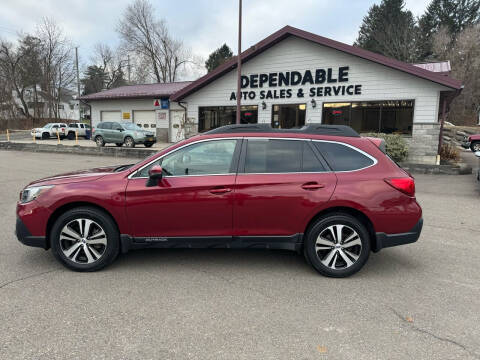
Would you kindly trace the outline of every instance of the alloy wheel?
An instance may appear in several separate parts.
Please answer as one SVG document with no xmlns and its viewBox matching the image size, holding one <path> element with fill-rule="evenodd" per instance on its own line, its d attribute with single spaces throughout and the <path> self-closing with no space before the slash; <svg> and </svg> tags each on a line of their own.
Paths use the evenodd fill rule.
<svg viewBox="0 0 480 360">
<path fill-rule="evenodd" d="M 327 227 L 321 231 L 316 240 L 315 245 L 315 252 L 321 263 L 325 266 L 333 270 L 339 270 L 351 267 L 359 258 L 362 250 L 362 242 L 360 237 L 356 231 L 348 225 L 336 224 Z"/>
<path fill-rule="evenodd" d="M 73 262 L 81 264 L 91 264 L 99 260 L 104 255 L 107 248 L 107 237 L 103 228 L 96 222 L 90 219 L 84 218 L 78 218 L 67 223 L 62 229 L 60 233 L 60 248 L 66 258 Z"/>
<path fill-rule="evenodd" d="M 473 145 L 473 151 L 475 152 L 480 151 L 480 142 L 475 142 Z"/>
</svg>

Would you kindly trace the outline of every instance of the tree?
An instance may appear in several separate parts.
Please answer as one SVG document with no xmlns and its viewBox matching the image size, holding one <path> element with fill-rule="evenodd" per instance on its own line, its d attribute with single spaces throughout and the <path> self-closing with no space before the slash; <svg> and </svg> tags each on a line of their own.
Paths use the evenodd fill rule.
<svg viewBox="0 0 480 360">
<path fill-rule="evenodd" d="M 447 27 L 440 28 L 433 38 L 433 51 L 440 59 L 449 59 L 451 63 L 453 77 L 462 81 L 464 85 L 462 92 L 456 97 L 451 105 L 449 113 L 449 120 L 458 125 L 475 125 L 480 111 L 480 47 L 478 46 L 480 37 L 480 23 L 466 28 L 458 34 L 455 42 L 452 40 L 453 36 Z"/>
<path fill-rule="evenodd" d="M 41 22 L 37 27 L 37 32 L 42 44 L 42 54 L 41 61 L 43 76 L 41 87 L 46 93 L 48 105 L 48 114 L 51 118 L 53 114 L 57 118 L 59 117 L 58 106 L 64 93 L 64 89 L 69 87 L 75 81 L 75 71 L 73 55 L 73 48 L 69 40 L 64 35 L 62 30 L 53 19 L 45 18 Z"/>
<path fill-rule="evenodd" d="M 176 80 L 179 74 L 181 67 L 190 61 L 190 52 L 186 49 L 181 41 L 174 39 L 169 33 L 165 21 L 154 16 L 154 8 L 148 0 L 135 0 L 133 4 L 129 5 L 125 11 L 117 27 L 117 31 L 121 38 L 124 46 L 127 51 L 131 53 L 138 54 L 150 68 L 154 79 L 158 82 L 172 82 Z"/>
<path fill-rule="evenodd" d="M 227 44 L 223 44 L 223 45 L 211 53 L 205 63 L 205 67 L 206 67 L 208 72 L 210 72 L 220 65 L 222 64 L 231 58 L 232 58 L 233 54 L 232 50 L 230 48 Z"/>
<path fill-rule="evenodd" d="M 418 30 L 415 19 L 410 11 L 405 9 L 405 5 L 404 0 L 384 0 L 378 5 L 373 5 L 364 19 L 359 31 L 358 37 L 354 45 L 390 57 L 403 61 L 410 62 L 414 62 L 418 60 L 419 56 L 417 41 L 418 37 Z"/>
<path fill-rule="evenodd" d="M 113 50 L 110 46 L 100 43 L 95 45 L 95 54 L 92 60 L 98 66 L 102 69 L 105 75 L 104 84 L 104 89 L 109 89 L 121 86 L 127 85 L 127 82 L 124 77 L 124 68 L 130 65 L 127 58 L 122 59 L 119 50 Z"/>
<path fill-rule="evenodd" d="M 83 87 L 83 95 L 86 95 L 99 92 L 105 89 L 105 85 L 107 81 L 108 76 L 103 68 L 96 65 L 92 65 L 87 68 L 85 75 L 81 80 Z"/>
<path fill-rule="evenodd" d="M 419 19 L 421 58 L 431 58 L 433 55 L 433 39 L 435 34 L 444 26 L 450 35 L 449 37 L 452 42 L 455 42 L 458 34 L 466 28 L 480 22 L 480 0 L 432 0 L 428 6 L 425 12 Z"/>
</svg>

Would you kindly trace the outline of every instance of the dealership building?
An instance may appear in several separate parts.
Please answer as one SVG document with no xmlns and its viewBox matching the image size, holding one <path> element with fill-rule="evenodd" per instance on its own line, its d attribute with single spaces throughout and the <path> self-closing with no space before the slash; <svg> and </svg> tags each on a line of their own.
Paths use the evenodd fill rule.
<svg viewBox="0 0 480 360">
<path fill-rule="evenodd" d="M 286 26 L 243 52 L 241 56 L 242 63 L 241 118 L 242 123 L 267 123 L 276 128 L 298 127 L 312 122 L 316 123 L 349 125 L 360 133 L 378 132 L 402 134 L 409 144 L 409 161 L 419 163 L 435 163 L 438 147 L 441 120 L 445 118 L 451 101 L 462 90 L 462 83 L 449 76 L 450 68 L 448 62 L 425 64 L 409 64 L 291 27 Z M 144 128 L 155 129 L 159 141 L 177 141 L 196 132 L 207 131 L 216 127 L 234 123 L 236 114 L 237 60 L 233 58 L 194 82 L 182 82 L 126 86 L 81 97 L 91 106 L 92 126 L 101 121 L 131 121 Z"/>
</svg>

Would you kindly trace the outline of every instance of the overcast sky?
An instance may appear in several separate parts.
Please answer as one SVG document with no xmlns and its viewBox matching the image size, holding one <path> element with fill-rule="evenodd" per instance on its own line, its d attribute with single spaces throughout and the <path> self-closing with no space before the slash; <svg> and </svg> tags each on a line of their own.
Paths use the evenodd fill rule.
<svg viewBox="0 0 480 360">
<path fill-rule="evenodd" d="M 82 63 L 88 63 L 93 46 L 99 42 L 115 45 L 119 42 L 115 27 L 125 8 L 133 0 L 0 0 L 0 38 L 14 39 L 19 31 L 34 32 L 35 24 L 45 16 L 54 18 L 58 22 L 75 45 L 79 46 Z M 354 42 L 360 25 L 370 6 L 381 1 L 367 0 L 243 0 L 243 31 L 242 48 L 247 48 L 284 26 L 289 25 L 350 44 Z M 224 43 L 228 44 L 236 54 L 238 4 L 238 0 L 176 0 L 172 1 L 150 0 L 155 7 L 156 15 L 165 19 L 173 35 L 182 40 L 195 54 L 206 58 L 209 53 Z M 430 0 L 406 0 L 406 6 L 417 16 L 421 15 Z"/>
</svg>

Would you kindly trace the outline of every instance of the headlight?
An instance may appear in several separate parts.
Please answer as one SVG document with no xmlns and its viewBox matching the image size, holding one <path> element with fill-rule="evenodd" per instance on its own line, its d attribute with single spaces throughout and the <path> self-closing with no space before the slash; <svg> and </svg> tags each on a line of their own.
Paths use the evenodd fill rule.
<svg viewBox="0 0 480 360">
<path fill-rule="evenodd" d="M 23 203 L 27 203 L 32 201 L 39 197 L 41 193 L 42 193 L 53 187 L 55 185 L 48 185 L 44 186 L 35 186 L 29 187 L 21 191 L 20 196 L 20 202 Z"/>
</svg>

